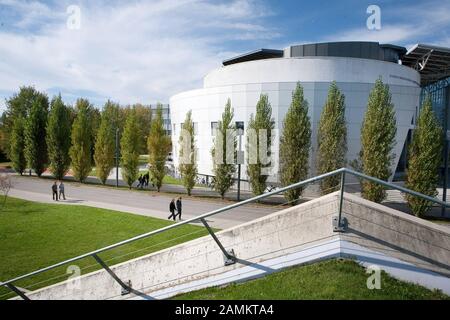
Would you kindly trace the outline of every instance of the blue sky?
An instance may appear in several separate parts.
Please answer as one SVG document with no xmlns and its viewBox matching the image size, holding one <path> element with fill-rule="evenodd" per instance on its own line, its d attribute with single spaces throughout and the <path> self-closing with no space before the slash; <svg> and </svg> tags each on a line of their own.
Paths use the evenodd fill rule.
<svg viewBox="0 0 450 320">
<path fill-rule="evenodd" d="M 65 1 L 26 1 L 0 0 L 0 110 L 4 109 L 4 99 L 12 95 L 21 85 L 34 85 L 37 89 L 47 92 L 50 97 L 60 92 L 66 102 L 73 103 L 77 97 L 87 97 L 100 108 L 108 98 L 123 104 L 167 102 L 170 96 L 181 91 L 200 87 L 204 75 L 212 69 L 220 67 L 222 60 L 244 52 L 262 48 L 283 48 L 293 44 L 313 42 L 348 40 L 378 41 L 382 43 L 391 43 L 408 47 L 416 43 L 426 43 L 450 47 L 450 0 L 438 1 L 368 1 L 362 0 L 320 1 L 267 1 L 245 0 L 217 1 L 195 0 L 111 1 Z M 381 10 L 381 30 L 368 30 L 366 24 L 369 15 L 366 11 L 369 5 L 378 5 Z M 71 30 L 66 23 L 72 16 L 66 10 L 71 4 L 80 7 L 80 29 Z"/>
</svg>

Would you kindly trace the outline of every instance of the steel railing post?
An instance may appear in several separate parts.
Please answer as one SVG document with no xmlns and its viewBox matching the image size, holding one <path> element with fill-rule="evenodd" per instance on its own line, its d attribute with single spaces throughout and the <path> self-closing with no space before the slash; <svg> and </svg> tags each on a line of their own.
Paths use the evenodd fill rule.
<svg viewBox="0 0 450 320">
<path fill-rule="evenodd" d="M 18 295 L 24 300 L 30 300 L 28 296 L 21 290 L 19 289 L 11 283 L 6 284 L 6 285 L 10 290 L 14 292 Z"/>
<path fill-rule="evenodd" d="M 339 197 L 339 201 L 338 218 L 334 217 L 333 220 L 333 230 L 336 232 L 341 232 L 345 231 L 345 227 L 346 223 L 342 217 L 342 211 L 344 198 L 345 182 L 345 176 L 346 172 L 342 170 L 341 174 L 340 187 Z"/>
<path fill-rule="evenodd" d="M 92 254 L 92 256 L 111 277 L 122 287 L 122 291 L 121 294 L 124 295 L 128 294 L 133 291 L 132 290 L 131 285 L 131 281 L 127 284 L 122 281 L 109 267 L 97 254 Z"/>
<path fill-rule="evenodd" d="M 340 188 L 340 192 L 339 211 L 339 216 L 338 218 L 339 226 L 341 226 L 342 212 L 343 202 L 344 198 L 345 182 L 345 172 L 344 170 L 341 174 Z"/>
<path fill-rule="evenodd" d="M 235 263 L 236 261 L 236 257 L 233 250 L 227 251 L 217 237 L 209 225 L 204 218 L 200 218 L 201 221 L 208 231 L 223 253 L 225 257 L 225 266 L 227 266 Z"/>
</svg>

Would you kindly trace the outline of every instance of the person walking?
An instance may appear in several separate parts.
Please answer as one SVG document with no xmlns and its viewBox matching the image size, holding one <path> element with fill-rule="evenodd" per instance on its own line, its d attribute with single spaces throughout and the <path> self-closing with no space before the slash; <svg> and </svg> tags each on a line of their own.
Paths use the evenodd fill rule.
<svg viewBox="0 0 450 320">
<path fill-rule="evenodd" d="M 149 181 L 149 173 L 148 171 L 145 175 L 145 187 L 148 187 Z"/>
<path fill-rule="evenodd" d="M 59 185 L 59 199 L 61 199 L 61 195 L 65 201 L 66 200 L 65 195 L 65 187 L 62 181 L 61 181 Z"/>
<path fill-rule="evenodd" d="M 138 179 L 138 183 L 139 182 L 136 188 L 140 188 L 142 186 L 143 180 L 142 174 L 141 174 Z"/>
<path fill-rule="evenodd" d="M 52 186 L 52 194 L 53 200 L 58 201 L 58 188 L 56 180 Z"/>
<path fill-rule="evenodd" d="M 176 220 L 176 216 L 175 211 L 176 208 L 175 203 L 175 199 L 172 199 L 169 206 L 169 210 L 171 213 L 171 215 L 167 218 L 169 219 L 173 218 L 174 222 Z"/>
<path fill-rule="evenodd" d="M 183 198 L 179 197 L 176 202 L 177 215 L 179 216 L 179 220 L 181 220 L 182 210 L 182 199 Z"/>
</svg>

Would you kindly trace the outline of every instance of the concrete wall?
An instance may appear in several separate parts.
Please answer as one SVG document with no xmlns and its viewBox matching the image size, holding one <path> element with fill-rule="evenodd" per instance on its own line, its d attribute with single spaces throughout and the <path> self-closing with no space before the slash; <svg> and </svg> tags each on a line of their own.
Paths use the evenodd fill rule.
<svg viewBox="0 0 450 320">
<path fill-rule="evenodd" d="M 450 276 L 450 228 L 436 224 L 366 200 L 350 194 L 346 194 L 343 208 L 344 216 L 349 220 L 349 230 L 341 235 L 341 239 L 357 244 L 413 264 L 421 268 L 441 273 Z"/>
<path fill-rule="evenodd" d="M 342 256 L 360 256 L 365 263 L 378 264 L 394 271 L 400 279 L 417 282 L 431 288 L 436 287 L 433 283 L 442 283 L 442 279 L 435 275 L 436 272 L 445 276 L 446 282 L 450 274 L 450 229 L 371 202 L 346 193 L 343 205 L 343 216 L 348 219 L 348 230 L 344 233 L 333 233 L 332 228 L 332 217 L 338 213 L 338 193 L 333 193 L 311 201 L 217 233 L 218 237 L 227 250 L 234 249 L 239 263 L 225 267 L 223 254 L 210 236 L 191 241 L 110 267 L 124 283 L 130 280 L 133 288 L 150 300 L 153 292 L 157 298 L 163 292 L 175 294 L 175 288 L 196 288 L 191 283 L 216 283 L 207 279 L 221 278 L 225 284 L 224 274 L 230 272 L 235 276 L 248 265 L 255 269 L 263 269 L 269 260 L 303 252 L 314 249 L 314 254 L 301 254 L 301 261 L 312 261 L 322 254 L 336 256 L 340 252 Z M 134 295 L 120 297 L 121 288 L 106 271 L 102 270 L 84 276 L 35 291 L 29 294 L 30 299 L 114 299 L 129 298 Z M 319 249 L 337 241 L 338 251 Z M 446 283 L 444 288 L 450 288 L 450 283 Z M 358 245 L 348 247 L 345 243 Z M 236 279 L 230 276 L 229 281 Z"/>
<path fill-rule="evenodd" d="M 228 250 L 233 248 L 240 262 L 225 268 L 223 254 L 210 236 L 198 239 L 152 254 L 110 267 L 124 283 L 131 279 L 133 289 L 145 291 L 151 298 L 151 292 L 199 279 L 219 274 L 240 267 L 244 264 L 257 263 L 275 257 L 282 256 L 318 242 L 325 241 L 338 236 L 332 232 L 332 216 L 337 212 L 337 197 L 335 193 L 267 216 L 263 218 L 217 233 L 218 238 Z M 71 280 L 42 289 L 29 294 L 31 299 L 109 299 L 120 298 L 121 287 L 104 271 L 102 270 L 83 276 L 78 280 Z M 79 289 L 74 289 L 76 281 L 80 283 Z"/>
</svg>

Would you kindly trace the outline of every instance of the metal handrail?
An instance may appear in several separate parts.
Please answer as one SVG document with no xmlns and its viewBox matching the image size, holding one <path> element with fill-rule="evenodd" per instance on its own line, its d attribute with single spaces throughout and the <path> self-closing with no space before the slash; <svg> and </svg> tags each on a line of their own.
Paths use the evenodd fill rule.
<svg viewBox="0 0 450 320">
<path fill-rule="evenodd" d="M 0 283 L 0 286 L 6 286 L 17 293 L 16 289 L 12 283 L 44 272 L 84 258 L 91 257 L 98 258 L 97 254 L 101 253 L 132 242 L 152 236 L 183 225 L 199 221 L 203 223 L 217 243 L 217 238 L 216 238 L 206 223 L 205 218 L 260 200 L 293 189 L 330 177 L 341 174 L 340 199 L 338 224 L 340 225 L 341 221 L 343 194 L 345 185 L 345 174 L 350 174 L 359 178 L 365 179 L 400 191 L 438 204 L 444 207 L 450 207 L 450 203 L 445 202 L 437 199 L 397 185 L 364 174 L 347 168 L 342 168 L 301 181 L 294 184 L 241 201 L 203 214 L 190 219 L 139 235 L 116 243 L 66 260 L 58 263 Z M 229 258 L 234 258 L 227 252 L 223 252 Z M 222 245 L 219 243 L 217 244 L 223 249 Z"/>
</svg>

